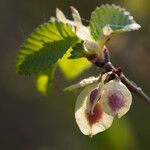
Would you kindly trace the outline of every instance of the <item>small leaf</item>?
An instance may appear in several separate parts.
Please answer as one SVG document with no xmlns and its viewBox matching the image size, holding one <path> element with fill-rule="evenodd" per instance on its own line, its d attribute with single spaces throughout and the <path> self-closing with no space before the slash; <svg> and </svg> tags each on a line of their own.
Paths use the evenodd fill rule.
<svg viewBox="0 0 150 150">
<path fill-rule="evenodd" d="M 66 24 L 67 20 L 67 19 L 64 14 L 60 9 L 56 8 L 56 18 L 60 21 Z"/>
<path fill-rule="evenodd" d="M 17 72 L 21 74 L 27 74 L 38 73 L 46 70 L 56 63 L 58 59 L 62 57 L 70 47 L 74 45 L 78 40 L 77 36 L 73 33 L 70 26 L 57 21 L 52 22 L 46 23 L 36 28 L 29 36 L 25 41 L 19 52 L 17 62 Z"/>
<path fill-rule="evenodd" d="M 72 6 L 71 7 L 72 15 L 75 22 L 76 23 L 79 25 L 82 24 L 81 18 L 79 13 L 77 9 Z"/>
<path fill-rule="evenodd" d="M 118 6 L 114 5 L 110 5 L 106 4 L 108 5 L 103 5 L 99 7 L 97 7 L 95 11 L 92 13 L 90 21 L 90 27 L 91 33 L 94 39 L 96 40 L 100 40 L 105 36 L 107 36 L 111 34 L 124 32 L 128 31 L 137 30 L 140 28 L 140 25 L 135 22 L 133 18 L 130 14 L 129 12 L 128 12 L 124 9 Z"/>
<path fill-rule="evenodd" d="M 103 58 L 103 52 L 102 48 L 99 44 L 98 42 L 86 40 L 84 43 L 85 51 L 86 49 L 87 53 L 91 54 L 89 55 L 96 54 L 99 58 Z"/>
<path fill-rule="evenodd" d="M 52 82 L 54 71 L 54 67 L 50 68 L 49 70 L 39 74 L 36 79 L 36 85 L 37 89 L 41 94 L 46 95 L 50 94 L 52 87 Z"/>
<path fill-rule="evenodd" d="M 91 84 L 98 82 L 100 78 L 99 76 L 97 77 L 92 76 L 90 77 L 89 77 L 80 81 L 80 82 L 72 85 L 65 88 L 64 87 L 64 91 L 72 91 L 76 89 L 85 87 Z"/>
<path fill-rule="evenodd" d="M 69 53 L 73 50 L 71 49 L 69 49 L 65 55 L 64 54 L 63 58 L 58 61 L 58 63 L 62 71 L 67 79 L 73 79 L 75 78 L 83 72 L 83 71 L 91 66 L 91 63 L 85 58 L 72 59 L 68 59 L 68 58 L 71 54 Z"/>
</svg>

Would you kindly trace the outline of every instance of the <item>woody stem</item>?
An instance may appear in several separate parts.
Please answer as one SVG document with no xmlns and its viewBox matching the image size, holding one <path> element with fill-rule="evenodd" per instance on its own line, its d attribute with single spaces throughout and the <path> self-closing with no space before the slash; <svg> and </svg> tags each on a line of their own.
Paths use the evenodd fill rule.
<svg viewBox="0 0 150 150">
<path fill-rule="evenodd" d="M 134 83 L 127 78 L 120 70 L 119 68 L 119 73 L 120 79 L 122 82 L 123 83 L 127 86 L 128 89 L 136 95 L 141 98 L 141 100 L 145 101 L 146 103 L 150 104 L 150 97 L 147 95 L 146 94 L 143 90 Z M 99 67 L 103 68 L 104 70 L 108 72 L 111 71 L 117 71 L 117 67 L 116 69 L 110 61 L 110 58 L 109 51 L 105 46 L 104 51 L 104 61 L 101 62 L 98 58 L 92 59 L 90 58 L 89 60 L 94 64 Z"/>
</svg>

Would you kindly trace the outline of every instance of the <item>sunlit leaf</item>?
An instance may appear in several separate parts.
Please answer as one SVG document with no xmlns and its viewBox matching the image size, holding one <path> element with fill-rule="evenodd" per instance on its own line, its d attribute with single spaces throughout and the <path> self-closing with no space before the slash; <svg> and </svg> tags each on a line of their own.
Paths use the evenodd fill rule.
<svg viewBox="0 0 150 150">
<path fill-rule="evenodd" d="M 100 40 L 104 37 L 102 36 L 108 36 L 111 34 L 123 32 L 135 30 L 138 30 L 140 27 L 140 25 L 135 22 L 133 18 L 130 14 L 130 13 L 125 10 L 126 9 L 119 7 L 121 6 L 111 5 L 110 5 L 106 4 L 108 5 L 103 5 L 99 7 L 96 8 L 94 12 L 93 11 L 91 16 L 90 23 L 90 27 L 91 33 L 94 39 L 96 40 Z"/>
<path fill-rule="evenodd" d="M 18 73 L 23 74 L 27 74 L 38 73 L 42 71 L 44 71 L 49 68 L 55 63 L 56 63 L 58 59 L 62 57 L 70 47 L 74 45 L 78 40 L 77 36 L 73 33 L 70 26 L 57 21 L 53 22 L 46 23 L 36 28 L 29 36 L 25 41 L 19 52 L 17 62 L 17 69 Z"/>
<path fill-rule="evenodd" d="M 63 58 L 58 61 L 58 63 L 62 71 L 67 79 L 73 79 L 82 73 L 83 71 L 91 66 L 91 64 L 86 58 L 70 59 L 66 59 L 71 55 L 70 53 L 72 49 L 68 50 L 66 54 L 63 57 Z"/>
<path fill-rule="evenodd" d="M 53 67 L 47 71 L 44 72 L 39 74 L 36 79 L 36 85 L 37 89 L 41 94 L 46 95 L 50 94 L 52 87 L 52 81 L 54 72 L 54 68 Z"/>
</svg>

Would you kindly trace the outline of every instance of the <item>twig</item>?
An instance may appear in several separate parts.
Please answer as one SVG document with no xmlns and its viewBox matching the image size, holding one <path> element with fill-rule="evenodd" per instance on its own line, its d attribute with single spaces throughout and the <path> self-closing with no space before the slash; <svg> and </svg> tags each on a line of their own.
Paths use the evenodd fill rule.
<svg viewBox="0 0 150 150">
<path fill-rule="evenodd" d="M 150 97 L 144 93 L 142 89 L 135 84 L 131 82 L 128 78 L 126 78 L 124 74 L 120 74 L 122 75 L 120 77 L 122 82 L 127 86 L 129 90 L 138 96 L 144 101 L 150 104 Z"/>
<path fill-rule="evenodd" d="M 111 71 L 115 71 L 119 73 L 120 78 L 123 84 L 124 83 L 128 88 L 128 89 L 136 95 L 140 97 L 141 99 L 142 100 L 148 103 L 149 105 L 150 103 L 150 97 L 143 92 L 143 90 L 134 83 L 127 78 L 120 70 L 120 67 L 119 69 L 113 66 L 110 60 L 109 50 L 105 47 L 104 48 L 104 61 L 102 61 L 97 58 L 92 57 L 88 58 L 91 62 L 97 66 L 102 68 L 106 71 L 108 72 Z M 95 59 L 90 59 L 93 58 Z"/>
</svg>

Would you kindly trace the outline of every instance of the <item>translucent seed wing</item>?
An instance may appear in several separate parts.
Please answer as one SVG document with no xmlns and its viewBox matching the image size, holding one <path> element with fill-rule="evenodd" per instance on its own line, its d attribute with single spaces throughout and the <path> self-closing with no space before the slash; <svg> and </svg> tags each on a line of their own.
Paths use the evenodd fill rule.
<svg viewBox="0 0 150 150">
<path fill-rule="evenodd" d="M 79 127 L 79 128 L 83 134 L 88 135 L 91 137 L 96 134 L 105 130 L 111 126 L 113 119 L 113 117 L 107 114 L 103 111 L 100 103 L 98 102 L 94 110 L 94 114 L 90 114 L 90 108 L 91 110 L 90 102 L 90 98 L 89 100 L 90 94 L 96 87 L 97 89 L 98 84 L 95 83 L 95 84 L 89 86 L 84 89 L 80 94 L 77 99 L 75 107 L 75 118 L 77 123 Z"/>
<path fill-rule="evenodd" d="M 117 116 L 119 118 L 126 114 L 129 110 L 132 103 L 132 96 L 130 92 L 126 86 L 120 81 L 116 80 L 111 80 L 111 81 L 105 84 L 102 89 L 101 101 L 100 101 L 102 105 L 104 111 L 110 115 L 115 116 Z"/>
</svg>

